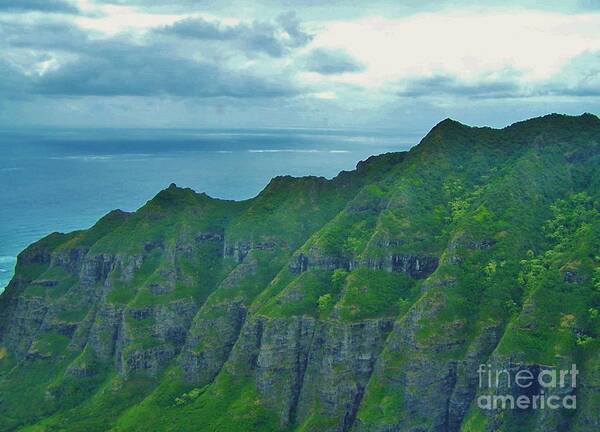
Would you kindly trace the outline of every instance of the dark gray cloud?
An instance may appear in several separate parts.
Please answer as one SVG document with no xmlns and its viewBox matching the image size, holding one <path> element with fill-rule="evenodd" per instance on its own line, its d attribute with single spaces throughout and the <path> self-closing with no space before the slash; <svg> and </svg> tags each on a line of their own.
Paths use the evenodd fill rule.
<svg viewBox="0 0 600 432">
<path fill-rule="evenodd" d="M 39 22 L 24 26 L 14 25 L 1 26 L 0 37 L 3 41 L 0 45 L 5 52 L 10 51 L 15 59 L 30 52 L 42 53 L 50 59 L 58 53 L 66 52 L 54 65 L 43 73 L 32 71 L 25 73 L 13 64 L 6 61 L 0 62 L 0 74 L 3 78 L 0 93 L 14 95 L 27 93 L 54 96 L 151 96 L 265 98 L 294 95 L 298 90 L 288 77 L 278 73 L 266 74 L 250 68 L 226 66 L 218 61 L 203 60 L 199 61 L 178 52 L 175 45 L 160 39 L 150 38 L 136 43 L 125 34 L 96 40 L 77 27 L 63 22 Z M 36 63 L 48 58 L 39 58 Z"/>
<path fill-rule="evenodd" d="M 133 49 L 121 50 L 111 55 L 98 56 L 83 58 L 47 73 L 35 80 L 33 87 L 38 94 L 53 95 L 142 96 L 216 97 L 221 96 L 243 98 L 274 97 L 294 94 L 294 87 L 282 79 L 270 79 L 258 76 L 250 71 L 225 69 L 216 64 L 202 63 L 179 57 L 173 57 L 158 53 L 151 47 Z"/>
<path fill-rule="evenodd" d="M 290 37 L 288 45 L 294 47 L 304 46 L 312 40 L 313 36 L 305 32 L 302 28 L 301 23 L 295 12 L 287 12 L 279 15 L 276 20 L 281 27 Z"/>
<path fill-rule="evenodd" d="M 421 79 L 415 79 L 405 84 L 403 89 L 397 93 L 399 96 L 410 97 L 462 97 L 476 99 L 513 99 L 543 97 L 600 97 L 600 69 L 594 69 L 593 64 L 587 63 L 588 70 L 583 77 L 579 74 L 566 74 L 559 79 L 554 80 L 524 87 L 517 82 L 517 76 L 512 82 L 508 79 L 484 82 L 474 82 L 466 83 L 449 76 L 442 75 Z"/>
<path fill-rule="evenodd" d="M 8 20 L 0 21 L 0 46 L 4 45 L 8 47 L 17 48 L 32 48 L 40 50 L 81 51 L 87 48 L 91 50 L 89 33 L 67 22 L 49 20 L 25 22 L 15 22 Z"/>
<path fill-rule="evenodd" d="M 219 22 L 206 20 L 202 18 L 188 18 L 178 21 L 170 26 L 166 26 L 158 31 L 165 34 L 173 34 L 182 37 L 195 39 L 218 40 L 228 40 L 240 37 L 242 33 L 239 30 L 239 26 L 232 26 L 224 25 Z"/>
<path fill-rule="evenodd" d="M 537 94 L 544 96 L 571 96 L 579 98 L 584 97 L 600 97 L 600 72 L 596 71 L 595 76 L 591 76 L 580 80 L 574 79 L 571 81 L 564 81 L 549 83 L 541 86 Z"/>
<path fill-rule="evenodd" d="M 73 4 L 65 0 L 0 0 L 0 12 L 25 12 L 34 11 L 58 13 L 71 14 L 78 14 L 79 12 L 78 8 Z"/>
<path fill-rule="evenodd" d="M 412 80 L 405 84 L 403 89 L 397 93 L 401 96 L 417 97 L 422 96 L 460 96 L 474 98 L 500 98 L 521 97 L 525 95 L 523 91 L 515 81 L 503 80 L 498 80 L 486 82 L 462 82 L 453 77 L 441 75 L 431 77 Z"/>
<path fill-rule="evenodd" d="M 364 70 L 364 66 L 353 58 L 346 52 L 342 50 L 338 50 L 321 48 L 317 48 L 310 52 L 306 60 L 306 66 L 308 70 L 326 75 L 338 74 L 350 72 L 359 72 Z"/>
<path fill-rule="evenodd" d="M 278 16 L 274 22 L 253 21 L 249 23 L 242 22 L 235 25 L 230 25 L 215 21 L 209 21 L 202 18 L 187 18 L 165 27 L 157 31 L 159 33 L 173 35 L 183 38 L 203 40 L 222 41 L 227 41 L 246 51 L 255 52 L 262 52 L 274 57 L 281 57 L 292 49 L 306 45 L 313 38 L 301 28 L 301 24 L 294 13 L 287 13 Z"/>
<path fill-rule="evenodd" d="M 3 51 L 47 53 L 51 56 L 64 51 L 66 56 L 60 57 L 58 64 L 42 74 L 32 73 L 26 74 L 5 62 L 1 65 L 2 76 L 9 76 L 21 85 L 0 85 L 0 93 L 7 94 L 8 88 L 14 88 L 12 94 L 23 93 L 54 96 L 158 96 L 197 97 L 269 98 L 296 94 L 298 90 L 288 77 L 276 73 L 268 74 L 244 67 L 227 66 L 216 60 L 196 60 L 177 49 L 178 42 L 149 36 L 137 42 L 124 33 L 111 37 L 98 38 L 76 26 L 63 21 L 38 21 L 22 24 L 9 21 L 0 26 L 0 48 L 4 45 Z"/>
</svg>

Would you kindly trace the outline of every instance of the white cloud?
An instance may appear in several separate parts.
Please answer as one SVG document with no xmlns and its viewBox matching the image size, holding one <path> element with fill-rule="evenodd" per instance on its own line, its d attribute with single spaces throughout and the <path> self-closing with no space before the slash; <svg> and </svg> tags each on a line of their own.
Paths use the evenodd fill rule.
<svg viewBox="0 0 600 432">
<path fill-rule="evenodd" d="M 392 81 L 438 75 L 452 76 L 462 81 L 503 79 L 508 75 L 525 83 L 534 83 L 548 79 L 555 75 L 572 59 L 584 53 L 600 50 L 600 14 L 565 15 L 557 13 L 533 11 L 498 12 L 492 13 L 454 12 L 418 14 L 402 19 L 368 18 L 352 21 L 341 21 L 325 23 L 315 37 L 312 47 L 340 48 L 345 50 L 366 66 L 365 72 L 331 77 L 320 77 L 321 80 L 348 82 L 372 88 L 380 87 Z"/>
<path fill-rule="evenodd" d="M 157 14 L 144 12 L 143 10 L 135 7 L 114 5 L 100 5 L 94 4 L 86 0 L 80 0 L 77 5 L 86 15 L 78 16 L 74 20 L 77 25 L 83 28 L 102 32 L 108 35 L 112 35 L 126 31 L 144 31 L 154 27 L 169 25 L 187 16 L 182 14 Z"/>
<path fill-rule="evenodd" d="M 315 98 L 320 99 L 329 100 L 333 100 L 337 98 L 337 94 L 335 92 L 331 91 L 324 91 L 322 92 L 317 92 L 312 94 Z"/>
</svg>

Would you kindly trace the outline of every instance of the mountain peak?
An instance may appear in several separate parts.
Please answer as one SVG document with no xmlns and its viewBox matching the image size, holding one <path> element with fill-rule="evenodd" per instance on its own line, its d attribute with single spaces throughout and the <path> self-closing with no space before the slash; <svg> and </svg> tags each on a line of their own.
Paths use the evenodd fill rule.
<svg viewBox="0 0 600 432">
<path fill-rule="evenodd" d="M 542 116 L 529 119 L 522 121 L 516 122 L 504 128 L 505 129 L 521 129 L 529 127 L 553 127 L 565 129 L 565 128 L 593 126 L 597 127 L 600 126 L 600 120 L 597 115 L 587 112 L 577 116 L 563 114 L 553 113 Z"/>
<path fill-rule="evenodd" d="M 446 125 L 464 125 L 458 121 L 453 119 L 449 117 L 446 118 L 438 123 L 439 126 Z"/>
<path fill-rule="evenodd" d="M 460 128 L 470 128 L 470 126 L 464 124 L 458 121 L 448 117 L 436 124 L 432 129 L 432 131 L 435 130 L 446 130 Z"/>
<path fill-rule="evenodd" d="M 418 145 L 414 147 L 411 151 L 424 151 L 428 152 L 441 147 L 447 148 L 449 145 L 453 145 L 458 137 L 463 137 L 468 132 L 476 129 L 450 118 L 446 118 L 435 125 L 421 141 Z"/>
<path fill-rule="evenodd" d="M 149 201 L 146 204 L 142 209 L 166 209 L 181 206 L 193 205 L 210 202 L 215 200 L 207 195 L 206 193 L 199 193 L 190 188 L 183 188 L 178 186 L 174 183 L 171 183 L 168 187 L 162 190 Z"/>
</svg>

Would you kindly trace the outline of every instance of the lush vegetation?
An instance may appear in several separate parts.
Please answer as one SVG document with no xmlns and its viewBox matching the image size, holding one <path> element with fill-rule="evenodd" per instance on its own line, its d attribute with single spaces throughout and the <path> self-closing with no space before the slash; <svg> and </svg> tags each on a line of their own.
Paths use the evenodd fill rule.
<svg viewBox="0 0 600 432">
<path fill-rule="evenodd" d="M 171 185 L 135 213 L 112 212 L 87 231 L 52 235 L 32 245 L 19 256 L 16 275 L 0 299 L 0 431 L 202 430 L 213 431 L 272 430 L 522 430 L 589 430 L 600 423 L 600 166 L 600 119 L 589 114 L 578 117 L 554 115 L 518 123 L 502 130 L 469 127 L 448 119 L 440 123 L 410 152 L 376 156 L 333 179 L 277 177 L 256 198 L 243 202 L 223 201 Z M 510 362 L 529 366 L 577 363 L 587 384 L 580 392 L 578 412 L 485 413 L 474 406 L 473 371 L 480 362 Z"/>
</svg>

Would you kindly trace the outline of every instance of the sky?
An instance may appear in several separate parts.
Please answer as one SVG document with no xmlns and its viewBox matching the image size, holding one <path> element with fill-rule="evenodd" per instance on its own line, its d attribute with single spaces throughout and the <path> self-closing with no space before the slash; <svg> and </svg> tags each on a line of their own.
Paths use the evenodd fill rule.
<svg viewBox="0 0 600 432">
<path fill-rule="evenodd" d="M 600 112 L 600 0 L 520 1 L 382 0 L 360 1 L 281 0 L 169 0 L 0 0 L 0 127 L 117 127 L 168 128 L 241 127 L 379 128 L 424 130 L 447 116 L 467 124 L 500 127 L 522 119 L 554 112 L 574 114 Z"/>
</svg>

